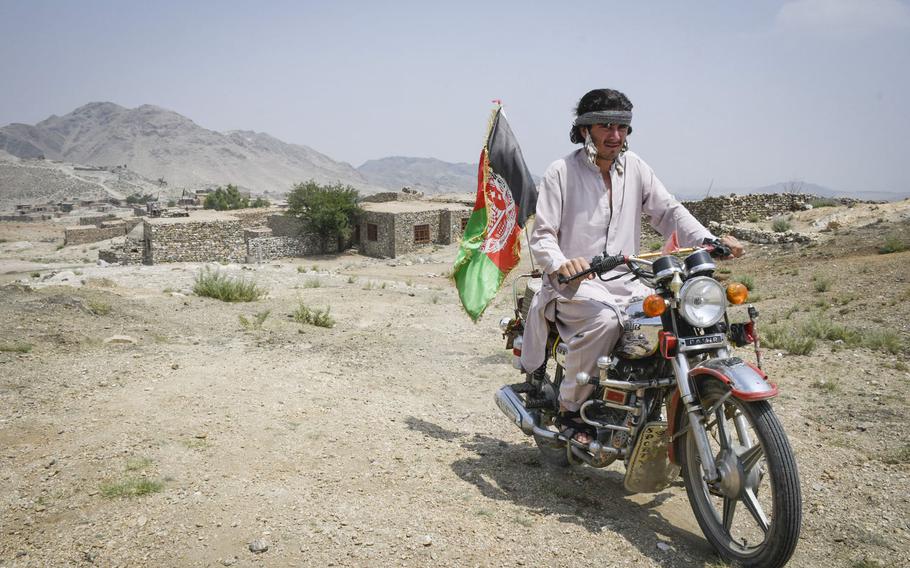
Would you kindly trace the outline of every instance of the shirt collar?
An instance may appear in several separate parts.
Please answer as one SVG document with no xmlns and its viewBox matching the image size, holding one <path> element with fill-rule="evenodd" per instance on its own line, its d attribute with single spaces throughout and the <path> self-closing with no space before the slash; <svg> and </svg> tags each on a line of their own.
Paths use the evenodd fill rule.
<svg viewBox="0 0 910 568">
<path fill-rule="evenodd" d="M 615 173 L 620 176 L 624 175 L 626 163 L 626 156 L 624 151 L 617 158 L 611 166 L 610 173 Z M 584 151 L 584 147 L 576 151 L 576 159 L 585 167 L 593 172 L 600 173 L 600 169 L 594 164 L 589 161 Z"/>
</svg>

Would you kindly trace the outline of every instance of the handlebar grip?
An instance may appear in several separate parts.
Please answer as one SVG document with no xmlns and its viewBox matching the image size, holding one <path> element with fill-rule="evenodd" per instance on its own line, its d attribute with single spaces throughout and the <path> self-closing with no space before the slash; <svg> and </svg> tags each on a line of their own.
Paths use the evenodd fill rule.
<svg viewBox="0 0 910 568">
<path fill-rule="evenodd" d="M 559 273 L 557 279 L 560 284 L 565 284 L 571 281 L 588 275 L 592 273 L 601 274 L 610 271 L 626 262 L 626 258 L 622 255 L 616 255 L 605 257 L 597 256 L 591 260 L 589 269 L 567 277 Z"/>
</svg>

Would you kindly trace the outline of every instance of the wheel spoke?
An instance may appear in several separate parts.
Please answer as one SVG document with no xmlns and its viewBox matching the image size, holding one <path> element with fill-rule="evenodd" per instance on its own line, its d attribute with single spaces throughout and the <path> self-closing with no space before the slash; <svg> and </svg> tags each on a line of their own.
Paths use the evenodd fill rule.
<svg viewBox="0 0 910 568">
<path fill-rule="evenodd" d="M 718 435 L 718 442 L 722 449 L 729 449 L 731 446 L 731 439 L 723 408 L 720 408 L 715 412 Z"/>
<path fill-rule="evenodd" d="M 729 534 L 732 524 L 737 502 L 736 499 L 725 496 L 723 502 L 723 524 L 725 531 Z"/>
<path fill-rule="evenodd" d="M 761 460 L 764 456 L 764 452 L 762 447 L 760 444 L 756 444 L 747 450 L 743 452 L 738 456 L 743 466 L 744 472 L 748 475 Z"/>
<path fill-rule="evenodd" d="M 749 433 L 748 424 L 741 411 L 737 410 L 734 419 L 735 426 L 739 440 L 739 444 L 745 447 L 751 447 L 752 445 L 751 437 Z"/>
<path fill-rule="evenodd" d="M 769 527 L 769 522 L 755 494 L 751 488 L 746 488 L 743 494 L 743 502 L 762 531 L 767 534 Z"/>
</svg>

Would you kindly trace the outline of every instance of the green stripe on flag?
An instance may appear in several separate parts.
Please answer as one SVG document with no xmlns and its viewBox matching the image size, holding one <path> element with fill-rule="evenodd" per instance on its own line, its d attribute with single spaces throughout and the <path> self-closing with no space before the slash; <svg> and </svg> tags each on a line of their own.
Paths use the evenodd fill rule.
<svg viewBox="0 0 910 568">
<path fill-rule="evenodd" d="M 475 323 L 500 288 L 504 275 L 488 256 L 480 250 L 483 244 L 487 221 L 486 208 L 474 210 L 469 219 L 453 269 L 453 277 L 463 307 Z"/>
</svg>

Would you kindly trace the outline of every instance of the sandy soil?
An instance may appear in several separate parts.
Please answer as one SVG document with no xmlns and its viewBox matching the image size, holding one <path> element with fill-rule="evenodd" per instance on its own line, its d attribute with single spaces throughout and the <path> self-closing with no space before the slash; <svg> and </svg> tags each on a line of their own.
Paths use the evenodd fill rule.
<svg viewBox="0 0 910 568">
<path fill-rule="evenodd" d="M 495 323 L 512 309 L 504 291 L 477 326 L 462 314 L 447 274 L 456 249 L 448 247 L 386 262 L 350 254 L 218 269 L 254 280 L 269 291 L 266 298 L 250 304 L 226 304 L 190 293 L 199 264 L 140 267 L 95 266 L 96 245 L 58 248 L 62 236 L 55 226 L 0 224 L 0 464 L 0 566 L 387 566 L 513 566 L 518 565 L 721 566 L 693 519 L 681 482 L 656 495 L 629 495 L 622 488 L 622 468 L 557 470 L 541 464 L 536 448 L 496 410 L 491 397 L 500 384 L 517 381 Z M 886 234 L 910 236 L 910 222 L 898 214 L 844 223 L 810 247 L 751 247 L 747 258 L 727 263 L 728 277 L 752 276 L 762 319 L 793 326 L 814 315 L 864 330 L 889 329 L 899 333 L 904 349 L 896 354 L 822 341 L 808 357 L 766 350 L 766 369 L 783 391 L 774 404 L 797 452 L 804 499 L 804 527 L 792 566 L 903 566 L 910 563 L 910 427 L 909 423 L 910 253 L 876 254 Z M 317 308 L 329 306 L 336 325 L 330 329 L 298 324 L 289 317 L 300 301 Z M 161 483 L 160 490 L 141 496 L 108 497 L 105 493 L 134 478 Z M 244 329 L 239 320 L 269 310 L 261 329 Z M 797 215 L 796 226 L 809 226 L 818 210 Z M 830 289 L 817 293 L 814 284 L 820 277 L 831 278 Z M 269 549 L 256 555 L 249 545 L 261 538 Z"/>
</svg>

